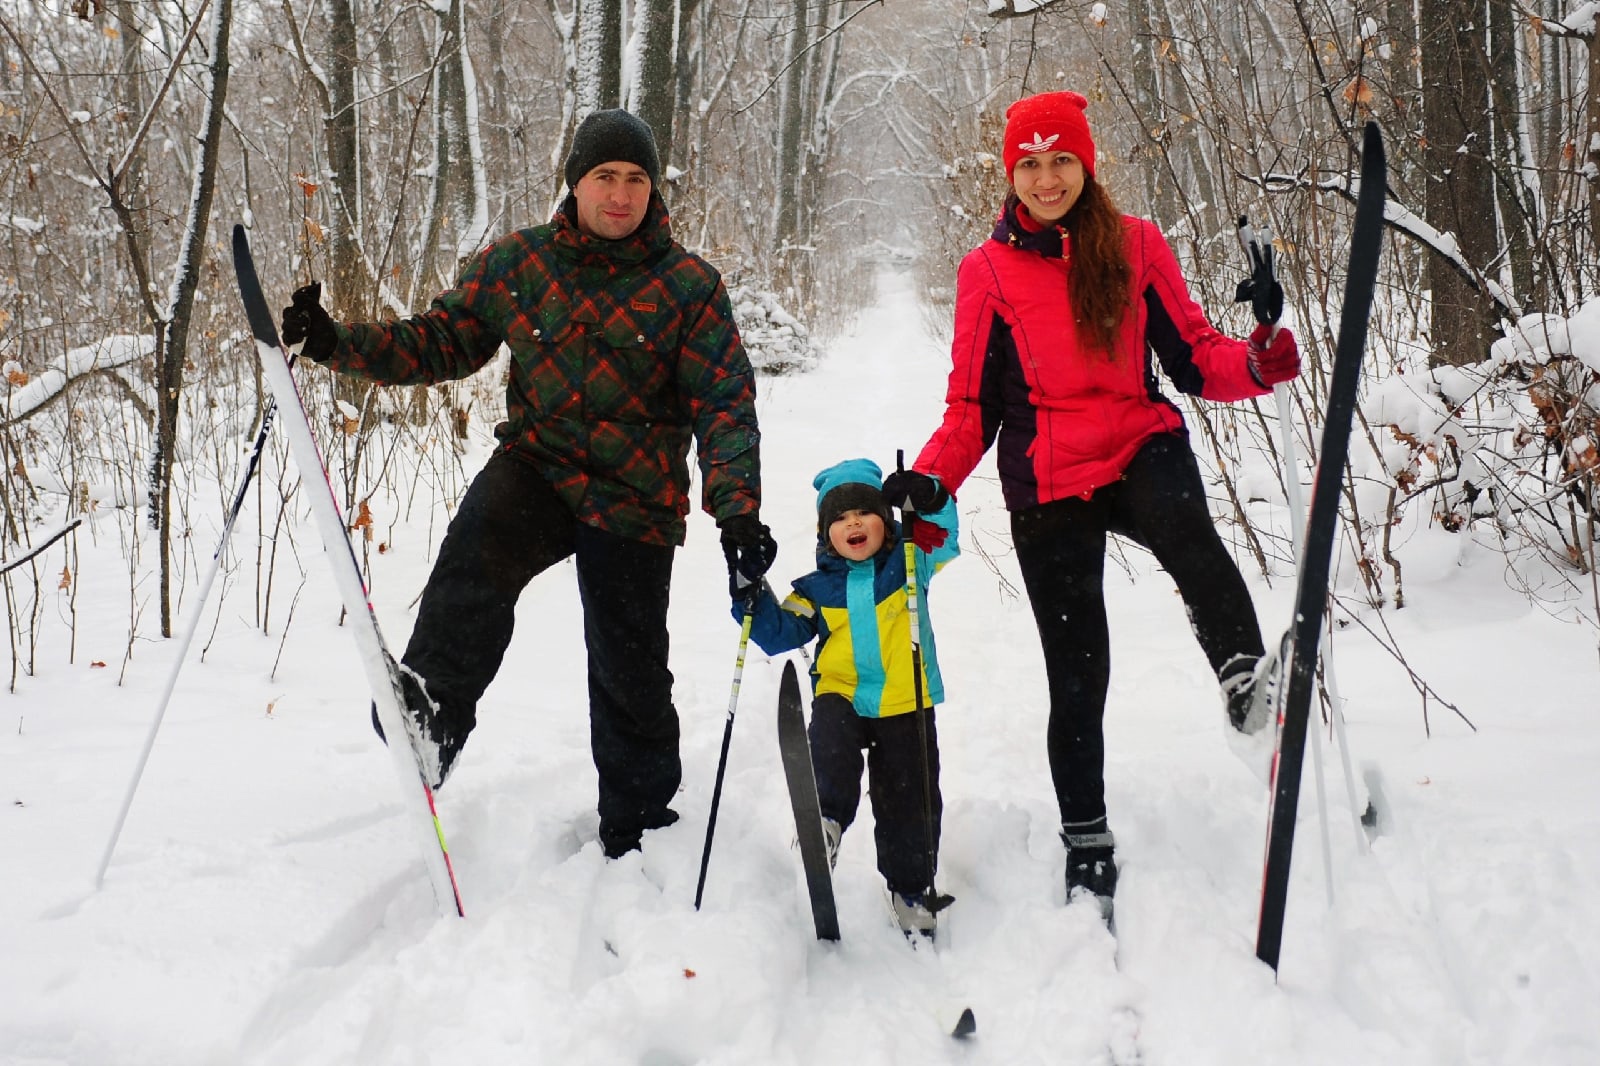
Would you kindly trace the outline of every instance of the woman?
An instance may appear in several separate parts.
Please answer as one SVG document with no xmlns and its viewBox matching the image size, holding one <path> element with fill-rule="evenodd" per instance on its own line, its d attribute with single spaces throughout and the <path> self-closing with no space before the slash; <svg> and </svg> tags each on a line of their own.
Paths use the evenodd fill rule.
<svg viewBox="0 0 1600 1066">
<path fill-rule="evenodd" d="M 1291 331 L 1259 325 L 1246 343 L 1218 334 L 1192 299 L 1168 243 L 1152 222 L 1120 214 L 1095 176 L 1095 150 L 1081 94 L 1054 91 L 1025 98 L 1008 108 L 1003 160 L 1011 186 L 992 236 L 963 259 L 958 272 L 953 360 L 944 419 L 909 471 L 884 485 L 890 505 L 932 510 L 954 492 L 998 439 L 997 464 L 1020 568 L 1042 641 L 1050 695 L 1048 751 L 1062 822 L 1068 897 L 1092 892 L 1108 919 L 1117 876 L 1104 799 L 1103 712 L 1109 677 L 1109 640 L 1102 581 L 1107 532 L 1129 535 L 1144 544 L 1176 582 L 1198 640 L 1218 677 L 1234 728 L 1259 729 L 1246 715 L 1263 644 L 1255 611 L 1241 574 L 1215 530 L 1181 412 L 1159 390 L 1157 362 L 1175 389 L 1212 400 L 1235 401 L 1263 394 L 1300 373 L 1298 349 Z"/>
</svg>

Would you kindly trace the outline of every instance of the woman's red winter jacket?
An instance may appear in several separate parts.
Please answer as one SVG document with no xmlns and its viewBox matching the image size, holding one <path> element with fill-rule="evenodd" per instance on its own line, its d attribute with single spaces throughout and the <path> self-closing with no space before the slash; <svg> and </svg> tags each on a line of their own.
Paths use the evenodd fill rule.
<svg viewBox="0 0 1600 1066">
<path fill-rule="evenodd" d="M 997 464 L 1007 508 L 1012 511 L 1071 496 L 1089 497 L 1097 487 L 1116 481 L 1141 444 L 1158 433 L 1186 432 L 1180 410 L 1161 393 L 1154 369 L 1156 361 L 1179 392 L 1227 402 L 1266 393 L 1248 371 L 1246 343 L 1220 335 L 1191 297 L 1169 244 L 1153 222 L 1129 216 L 1122 218 L 1131 273 L 1130 303 L 1117 336 L 1115 355 L 1081 349 L 1068 294 L 1070 239 L 1056 228 L 1037 233 L 1022 229 L 1009 206 L 991 238 L 964 257 L 958 271 L 954 338 L 944 420 L 914 463 L 917 470 L 935 475 L 954 493 L 998 437 Z"/>
</svg>

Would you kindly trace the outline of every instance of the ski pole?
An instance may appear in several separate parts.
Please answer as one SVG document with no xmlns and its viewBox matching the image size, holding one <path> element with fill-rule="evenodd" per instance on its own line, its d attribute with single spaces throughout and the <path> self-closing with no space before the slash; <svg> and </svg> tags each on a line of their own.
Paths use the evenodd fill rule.
<svg viewBox="0 0 1600 1066">
<path fill-rule="evenodd" d="M 744 610 L 734 672 L 708 820 L 706 836 L 695 895 L 695 909 L 700 910 L 712 846 L 716 821 L 727 762 L 749 640 L 752 627 L 755 602 L 763 583 L 751 583 L 744 590 Z M 730 563 L 730 570 L 736 581 L 744 579 Z"/>
<path fill-rule="evenodd" d="M 1278 333 L 1283 301 L 1282 289 L 1275 275 L 1274 250 L 1269 229 L 1255 230 L 1244 215 L 1239 218 L 1238 236 L 1251 268 L 1250 293 L 1253 314 L 1258 323 L 1271 326 L 1268 342 Z M 1301 529 L 1305 514 L 1298 474 L 1299 460 L 1293 434 L 1287 382 L 1278 382 L 1273 389 L 1285 462 L 1284 482 L 1291 515 L 1291 548 L 1296 567 L 1300 563 L 1302 538 Z M 1330 907 L 1334 900 L 1334 885 L 1319 730 L 1312 731 L 1313 769 L 1318 805 L 1320 834 L 1323 850 L 1326 895 Z"/>
<path fill-rule="evenodd" d="M 179 642 L 178 648 L 124 798 L 95 875 L 94 887 L 97 891 L 101 886 L 149 757 L 192 639 L 196 632 L 213 583 L 250 485 L 258 468 L 276 413 L 275 401 L 269 399 L 264 409 L 260 427 L 247 460 L 247 464 L 230 506 L 218 544 Z"/>
<path fill-rule="evenodd" d="M 935 852 L 930 763 L 930 747 L 927 734 L 927 721 L 923 714 L 923 673 L 920 636 L 919 584 L 917 579 L 916 548 L 911 531 L 917 512 L 908 497 L 901 509 L 901 531 L 905 558 L 907 610 L 910 633 L 914 702 L 921 757 L 921 771 L 926 852 L 927 882 L 923 904 L 934 914 L 953 903 L 954 897 L 939 894 L 935 888 L 936 857 Z M 904 472 L 904 451 L 897 450 L 897 472 Z"/>
</svg>

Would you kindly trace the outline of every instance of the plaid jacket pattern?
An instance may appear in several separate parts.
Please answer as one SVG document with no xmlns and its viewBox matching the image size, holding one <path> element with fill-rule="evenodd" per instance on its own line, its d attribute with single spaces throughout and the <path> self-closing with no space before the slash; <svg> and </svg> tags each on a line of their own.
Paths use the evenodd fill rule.
<svg viewBox="0 0 1600 1066">
<path fill-rule="evenodd" d="M 673 241 L 664 203 L 653 193 L 645 220 L 635 234 L 616 242 L 583 235 L 564 208 L 551 223 L 507 234 L 472 258 L 454 288 L 438 296 L 424 313 L 390 323 L 340 325 L 341 344 L 328 365 L 343 372 L 390 384 L 422 384 L 465 377 L 484 366 L 504 343 L 511 355 L 507 387 L 508 420 L 495 429 L 502 446 L 537 465 L 580 521 L 637 541 L 681 545 L 689 503 L 688 450 L 693 437 L 702 475 L 702 507 L 718 520 L 759 510 L 759 433 L 754 404 L 754 375 L 737 332 L 726 290 L 714 268 Z"/>
</svg>

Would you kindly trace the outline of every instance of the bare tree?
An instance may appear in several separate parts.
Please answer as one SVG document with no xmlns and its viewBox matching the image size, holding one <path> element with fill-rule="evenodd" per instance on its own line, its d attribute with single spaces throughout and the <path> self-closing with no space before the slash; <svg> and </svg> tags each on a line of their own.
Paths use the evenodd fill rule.
<svg viewBox="0 0 1600 1066">
<path fill-rule="evenodd" d="M 1494 140 L 1490 122 L 1484 5 L 1470 0 L 1423 0 L 1419 21 L 1426 146 L 1423 152 L 1426 218 L 1435 229 L 1455 235 L 1465 261 L 1481 272 L 1495 258 L 1499 248 L 1494 211 L 1485 209 L 1496 202 L 1496 185 L 1488 157 Z M 1483 360 L 1494 335 L 1484 283 L 1462 275 L 1452 264 L 1435 255 L 1428 261 L 1428 279 L 1432 294 L 1431 333 L 1434 362 L 1461 365 Z"/>
</svg>

